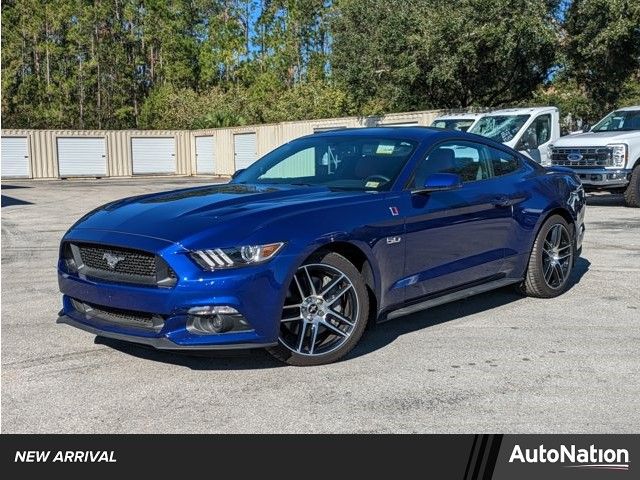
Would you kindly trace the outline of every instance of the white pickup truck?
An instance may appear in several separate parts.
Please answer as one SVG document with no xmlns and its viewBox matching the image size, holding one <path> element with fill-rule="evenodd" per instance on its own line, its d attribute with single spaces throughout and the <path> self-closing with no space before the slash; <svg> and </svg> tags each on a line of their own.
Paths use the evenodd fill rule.
<svg viewBox="0 0 640 480">
<path fill-rule="evenodd" d="M 550 147 L 551 158 L 550 165 L 568 167 L 577 173 L 586 189 L 624 190 L 625 205 L 632 207 L 640 207 L 640 105 L 615 110 L 600 121 L 586 133 L 578 133 L 558 138 Z"/>
</svg>

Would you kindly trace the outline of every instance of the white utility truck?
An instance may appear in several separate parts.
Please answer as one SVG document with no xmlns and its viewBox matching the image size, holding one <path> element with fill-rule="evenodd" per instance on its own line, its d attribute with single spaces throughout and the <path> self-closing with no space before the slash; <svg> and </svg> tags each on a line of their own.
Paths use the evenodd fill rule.
<svg viewBox="0 0 640 480">
<path fill-rule="evenodd" d="M 556 107 L 547 106 L 548 107 L 515 108 L 503 109 L 484 114 L 477 121 L 468 131 L 480 135 L 487 137 L 511 147 L 530 157 L 535 161 L 544 165 L 550 165 L 550 157 L 549 146 L 560 137 L 560 123 L 559 112 Z"/>
<path fill-rule="evenodd" d="M 640 207 L 640 105 L 615 110 L 600 121 L 587 132 L 568 135 L 555 140 L 550 149 L 551 156 L 550 165 L 568 167 L 577 173 L 586 189 L 599 189 L 613 191 L 624 191 L 625 205 L 632 207 Z"/>
</svg>

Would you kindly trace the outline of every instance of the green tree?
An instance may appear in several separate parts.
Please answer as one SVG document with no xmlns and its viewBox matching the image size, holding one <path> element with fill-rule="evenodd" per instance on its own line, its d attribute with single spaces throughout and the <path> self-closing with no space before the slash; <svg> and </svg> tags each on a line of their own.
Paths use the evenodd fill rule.
<svg viewBox="0 0 640 480">
<path fill-rule="evenodd" d="M 497 106 L 516 102 L 531 97 L 532 91 L 546 79 L 555 62 L 558 43 L 558 28 L 553 15 L 557 6 L 556 2 L 541 0 L 460 0 L 454 4 L 441 0 L 416 0 L 409 4 L 400 0 L 343 0 L 337 3 L 338 11 L 334 26 L 334 39 L 332 63 L 336 77 L 353 92 L 357 106 L 365 114 L 421 108 L 464 108 L 472 106 Z"/>
<path fill-rule="evenodd" d="M 631 0 L 574 0 L 568 10 L 564 27 L 566 31 L 566 66 L 563 75 L 579 84 L 586 97 L 594 106 L 594 113 L 599 116 L 618 105 L 619 101 L 637 84 L 640 73 L 640 2 Z"/>
</svg>

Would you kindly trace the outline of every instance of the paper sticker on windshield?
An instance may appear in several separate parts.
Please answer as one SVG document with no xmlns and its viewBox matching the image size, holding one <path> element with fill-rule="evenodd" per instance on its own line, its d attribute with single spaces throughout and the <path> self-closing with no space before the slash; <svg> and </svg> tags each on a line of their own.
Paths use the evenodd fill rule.
<svg viewBox="0 0 640 480">
<path fill-rule="evenodd" d="M 378 145 L 376 152 L 376 154 L 381 155 L 388 155 L 393 154 L 394 150 L 394 144 L 384 144 L 382 143 Z"/>
<path fill-rule="evenodd" d="M 367 181 L 365 185 L 366 188 L 377 188 L 380 184 L 380 182 L 374 181 Z"/>
</svg>

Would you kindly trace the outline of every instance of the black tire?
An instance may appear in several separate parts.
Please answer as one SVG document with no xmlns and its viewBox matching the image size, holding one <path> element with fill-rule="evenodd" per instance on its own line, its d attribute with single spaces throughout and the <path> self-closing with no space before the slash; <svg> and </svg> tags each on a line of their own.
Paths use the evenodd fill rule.
<svg viewBox="0 0 640 480">
<path fill-rule="evenodd" d="M 545 221 L 537 235 L 531 252 L 528 266 L 525 274 L 525 278 L 519 289 L 524 295 L 541 298 L 552 298 L 560 295 L 568 289 L 575 256 L 575 242 L 573 230 L 561 215 L 553 215 Z M 555 263 L 546 253 L 545 249 L 547 237 L 553 228 L 568 235 L 568 247 L 561 252 L 564 257 L 568 252 L 568 256 L 563 258 L 561 263 Z M 557 286 L 554 281 L 549 281 L 550 271 L 552 280 L 559 281 Z M 561 275 L 565 280 L 559 282 Z"/>
<path fill-rule="evenodd" d="M 299 366 L 309 366 L 326 364 L 334 362 L 340 359 L 350 352 L 360 339 L 366 327 L 369 316 L 369 301 L 367 288 L 362 276 L 356 267 L 344 257 L 334 252 L 327 252 L 319 255 L 306 262 L 301 268 L 307 265 L 325 265 L 336 269 L 342 273 L 352 285 L 356 301 L 356 309 L 355 320 L 348 336 L 339 346 L 325 354 L 317 354 L 313 355 L 296 352 L 287 347 L 283 339 L 285 330 L 281 323 L 281 337 L 278 346 L 267 349 L 274 357 L 290 365 Z M 290 288 L 295 288 L 293 279 Z"/>
<path fill-rule="evenodd" d="M 640 165 L 635 167 L 632 173 L 629 184 L 624 192 L 624 199 L 626 207 L 640 208 Z"/>
</svg>

